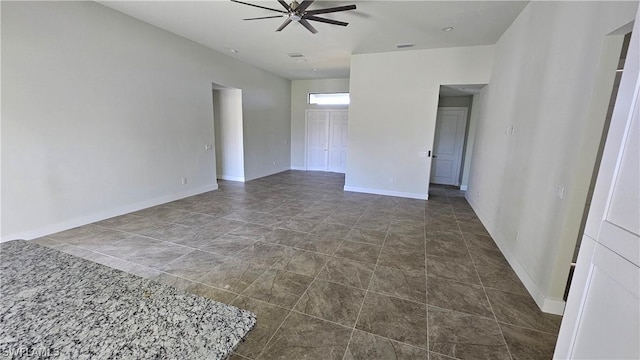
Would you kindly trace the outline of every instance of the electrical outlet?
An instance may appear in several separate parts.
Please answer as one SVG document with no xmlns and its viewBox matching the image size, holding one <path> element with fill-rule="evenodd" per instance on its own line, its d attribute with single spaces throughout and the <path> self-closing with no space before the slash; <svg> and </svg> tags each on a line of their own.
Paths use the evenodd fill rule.
<svg viewBox="0 0 640 360">
<path fill-rule="evenodd" d="M 182 185 L 186 185 L 187 183 L 187 178 L 185 177 L 186 178 L 181 178 L 181 183 Z"/>
<path fill-rule="evenodd" d="M 566 191 L 565 187 L 563 186 L 557 186 L 555 190 L 555 197 L 559 199 L 563 199 L 565 195 Z"/>
<path fill-rule="evenodd" d="M 205 150 L 208 151 L 208 150 L 212 150 L 213 147 L 212 144 L 206 144 L 205 146 Z"/>
</svg>

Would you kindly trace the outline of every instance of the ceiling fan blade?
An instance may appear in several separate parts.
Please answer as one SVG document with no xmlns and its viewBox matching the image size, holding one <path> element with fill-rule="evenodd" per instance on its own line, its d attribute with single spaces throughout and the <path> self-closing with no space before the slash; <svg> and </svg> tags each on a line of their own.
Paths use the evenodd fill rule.
<svg viewBox="0 0 640 360">
<path fill-rule="evenodd" d="M 312 16 L 304 16 L 303 19 L 321 22 L 335 25 L 346 26 L 349 24 L 346 22 L 339 21 L 335 20 L 322 18 L 316 16 L 310 15 Z"/>
<path fill-rule="evenodd" d="M 298 12 L 302 13 L 303 12 L 315 1 L 313 0 L 304 0 L 295 10 Z"/>
<path fill-rule="evenodd" d="M 236 0 L 230 0 L 233 2 L 246 5 L 263 9 L 267 10 L 274 11 L 287 14 L 287 11 L 280 10 L 271 8 L 265 7 L 258 5 L 248 3 Z"/>
<path fill-rule="evenodd" d="M 289 18 L 287 18 L 276 31 L 277 32 L 281 31 L 288 25 L 293 21 Z"/>
<path fill-rule="evenodd" d="M 246 18 L 241 20 L 257 20 L 264 19 L 277 18 L 281 18 L 285 15 L 277 15 L 275 16 L 258 17 L 250 18 Z"/>
<path fill-rule="evenodd" d="M 278 1 L 288 12 L 290 9 L 290 8 L 289 4 L 282 0 L 278 0 Z"/>
<path fill-rule="evenodd" d="M 352 10 L 356 9 L 356 5 L 346 5 L 348 6 L 343 6 L 330 8 L 320 9 L 307 11 L 306 14 L 309 15 L 314 15 L 330 13 L 335 12 L 345 11 Z"/>
<path fill-rule="evenodd" d="M 315 34 L 318 32 L 308 21 L 304 19 L 300 19 L 298 22 L 302 25 L 308 30 L 312 33 Z"/>
</svg>

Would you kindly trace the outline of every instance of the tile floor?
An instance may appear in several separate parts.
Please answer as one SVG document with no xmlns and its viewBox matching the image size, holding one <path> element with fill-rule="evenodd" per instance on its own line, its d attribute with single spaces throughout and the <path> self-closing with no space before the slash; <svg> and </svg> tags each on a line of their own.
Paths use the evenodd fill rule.
<svg viewBox="0 0 640 360">
<path fill-rule="evenodd" d="M 425 201 L 343 192 L 344 176 L 330 173 L 289 171 L 242 184 L 220 180 L 220 190 L 199 195 L 37 239 L 38 243 L 207 297 L 254 311 L 258 317 L 257 325 L 231 359 L 432 359 L 551 359 L 561 318 L 541 312 L 518 279 L 460 192 L 451 187 L 433 186 L 429 201 Z"/>
</svg>

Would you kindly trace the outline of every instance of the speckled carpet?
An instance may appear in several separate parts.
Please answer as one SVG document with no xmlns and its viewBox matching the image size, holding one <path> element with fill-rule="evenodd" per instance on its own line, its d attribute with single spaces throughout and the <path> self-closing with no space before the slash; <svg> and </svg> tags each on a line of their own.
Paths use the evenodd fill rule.
<svg viewBox="0 0 640 360">
<path fill-rule="evenodd" d="M 92 359 L 121 358 L 226 359 L 256 323 L 255 315 L 250 312 L 194 295 L 142 278 L 23 240 L 0 243 L 0 358 L 55 358 Z"/>
</svg>

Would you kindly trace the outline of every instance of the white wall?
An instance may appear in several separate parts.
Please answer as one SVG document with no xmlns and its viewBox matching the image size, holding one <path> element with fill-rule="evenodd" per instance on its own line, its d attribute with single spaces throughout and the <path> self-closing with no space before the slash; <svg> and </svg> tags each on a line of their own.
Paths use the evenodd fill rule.
<svg viewBox="0 0 640 360">
<path fill-rule="evenodd" d="M 244 181 L 244 155 L 243 132 L 242 101 L 242 90 L 238 89 L 213 89 L 213 96 L 216 162 L 217 178 L 226 180 L 237 181 Z"/>
<path fill-rule="evenodd" d="M 246 64 L 92 2 L 2 2 L 2 213 L 2 239 L 35 237 L 110 216 L 216 188 L 215 153 L 204 149 L 204 145 L 214 143 L 212 82 L 242 89 L 245 138 L 246 177 L 254 178 L 280 170 L 272 165 L 273 158 L 289 169 L 289 147 L 282 144 L 290 135 L 290 81 Z M 189 179 L 186 185 L 181 185 L 181 177 Z"/>
<path fill-rule="evenodd" d="M 429 180 L 431 159 L 418 157 L 419 152 L 425 152 L 432 149 L 440 85 L 473 84 L 489 82 L 494 46 L 473 47 L 453 48 L 356 55 L 352 56 L 350 85 L 351 99 L 349 118 L 349 146 L 345 190 L 392 195 L 426 199 Z"/>
<path fill-rule="evenodd" d="M 313 79 L 309 80 L 293 80 L 291 86 L 291 169 L 306 170 L 306 161 L 305 157 L 306 143 L 306 125 L 305 110 L 310 109 L 324 109 L 329 107 L 320 105 L 310 105 L 307 98 L 308 94 L 317 92 L 323 93 L 349 92 L 349 79 Z M 348 108 L 348 106 L 332 106 L 329 108 Z"/>
<path fill-rule="evenodd" d="M 472 106 L 469 118 L 465 148 L 464 161 L 462 173 L 461 185 L 460 189 L 464 191 L 468 190 L 468 184 L 471 167 L 473 160 L 473 151 L 475 140 L 475 135 L 480 111 L 480 107 L 482 103 L 481 99 L 484 89 L 478 94 L 473 95 L 472 100 Z"/>
<path fill-rule="evenodd" d="M 606 113 L 608 93 L 594 89 L 612 88 L 619 48 L 601 60 L 604 36 L 633 19 L 637 4 L 632 2 L 531 2 L 503 35 L 496 45 L 495 63 L 489 85 L 484 89 L 475 141 L 467 198 L 539 306 L 548 312 L 561 313 L 563 308 L 562 298 L 582 212 L 604 119 L 590 116 L 592 102 L 601 104 L 600 112 Z M 596 81 L 599 64 L 610 67 L 610 78 Z M 563 201 L 554 196 L 557 185 L 567 187 Z M 514 127 L 514 135 L 504 134 L 507 127 Z"/>
</svg>

